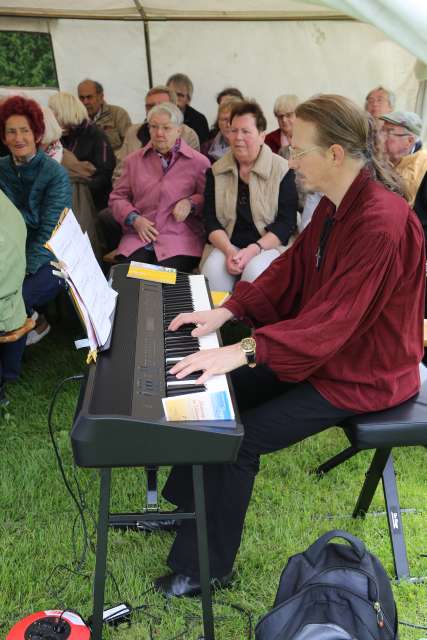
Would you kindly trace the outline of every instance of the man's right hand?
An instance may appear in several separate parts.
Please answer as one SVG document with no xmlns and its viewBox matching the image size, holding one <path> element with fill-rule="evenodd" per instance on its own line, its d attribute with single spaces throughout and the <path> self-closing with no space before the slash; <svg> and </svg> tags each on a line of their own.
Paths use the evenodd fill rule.
<svg viewBox="0 0 427 640">
<path fill-rule="evenodd" d="M 156 240 L 158 235 L 158 231 L 152 222 L 142 216 L 140 216 L 134 220 L 133 225 L 134 228 L 137 232 L 141 240 L 145 242 L 152 242 Z"/>
<path fill-rule="evenodd" d="M 222 326 L 225 322 L 233 317 L 232 312 L 225 308 L 220 308 L 211 310 L 180 314 L 172 320 L 168 328 L 170 331 L 175 331 L 185 324 L 197 324 L 196 328 L 190 333 L 194 337 L 199 337 L 215 331 Z"/>
</svg>

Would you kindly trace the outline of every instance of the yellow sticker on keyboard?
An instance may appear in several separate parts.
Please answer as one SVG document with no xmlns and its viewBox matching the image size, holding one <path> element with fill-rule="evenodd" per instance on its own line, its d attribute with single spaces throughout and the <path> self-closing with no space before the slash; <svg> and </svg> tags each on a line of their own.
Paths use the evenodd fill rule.
<svg viewBox="0 0 427 640">
<path fill-rule="evenodd" d="M 130 264 L 127 276 L 128 277 L 167 284 L 176 284 L 176 269 L 158 266 L 147 263 L 132 261 Z"/>
</svg>

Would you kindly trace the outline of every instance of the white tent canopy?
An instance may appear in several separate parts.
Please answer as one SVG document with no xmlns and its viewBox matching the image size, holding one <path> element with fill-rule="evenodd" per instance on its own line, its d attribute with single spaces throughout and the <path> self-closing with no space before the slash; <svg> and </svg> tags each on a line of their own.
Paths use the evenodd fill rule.
<svg viewBox="0 0 427 640">
<path fill-rule="evenodd" d="M 295 93 L 303 99 L 317 92 L 333 92 L 345 94 L 362 104 L 368 90 L 380 84 L 390 88 L 397 94 L 399 108 L 415 109 L 418 94 L 418 109 L 422 111 L 424 82 L 427 59 L 427 3 L 421 0 L 328 0 L 315 2 L 292 0 L 146 0 L 100 0 L 0 0 L 0 30 L 46 31 L 51 35 L 60 89 L 74 92 L 79 81 L 85 77 L 94 78 L 104 84 L 107 100 L 128 109 L 134 122 L 144 118 L 144 95 L 150 83 L 164 83 L 169 75 L 177 71 L 189 74 L 196 86 L 192 104 L 207 115 L 211 122 L 215 116 L 215 94 L 227 85 L 238 86 L 244 94 L 258 99 L 273 125 L 272 109 L 275 97 L 282 93 Z M 46 102 L 48 90 L 36 93 L 42 102 Z"/>
</svg>

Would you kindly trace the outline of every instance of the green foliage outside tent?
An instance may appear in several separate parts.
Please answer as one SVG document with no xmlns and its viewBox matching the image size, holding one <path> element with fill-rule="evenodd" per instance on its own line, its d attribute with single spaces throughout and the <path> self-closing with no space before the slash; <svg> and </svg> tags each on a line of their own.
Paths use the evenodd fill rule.
<svg viewBox="0 0 427 640">
<path fill-rule="evenodd" d="M 50 34 L 15 31 L 0 31 L 0 86 L 21 87 L 58 87 L 58 84 L 52 48 Z"/>
</svg>

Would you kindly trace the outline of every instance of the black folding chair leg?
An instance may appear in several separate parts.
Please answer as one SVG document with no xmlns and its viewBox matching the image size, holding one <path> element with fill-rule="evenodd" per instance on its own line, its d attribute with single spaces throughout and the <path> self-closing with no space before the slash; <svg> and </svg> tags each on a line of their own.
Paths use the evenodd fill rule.
<svg viewBox="0 0 427 640">
<path fill-rule="evenodd" d="M 324 475 L 337 466 L 341 464 L 358 453 L 360 452 L 356 447 L 350 446 L 336 455 L 329 459 L 318 467 L 315 472 L 318 476 Z"/>
<path fill-rule="evenodd" d="M 374 455 L 370 466 L 365 478 L 365 480 L 354 510 L 352 514 L 354 518 L 359 517 L 363 517 L 367 512 L 371 503 L 387 462 L 390 455 L 391 449 L 377 449 Z"/>
<path fill-rule="evenodd" d="M 382 480 L 387 513 L 390 538 L 392 548 L 395 573 L 397 580 L 407 579 L 410 577 L 410 573 L 402 522 L 400 504 L 397 489 L 395 473 L 392 456 L 390 455 L 385 466 L 382 476 Z"/>
</svg>

